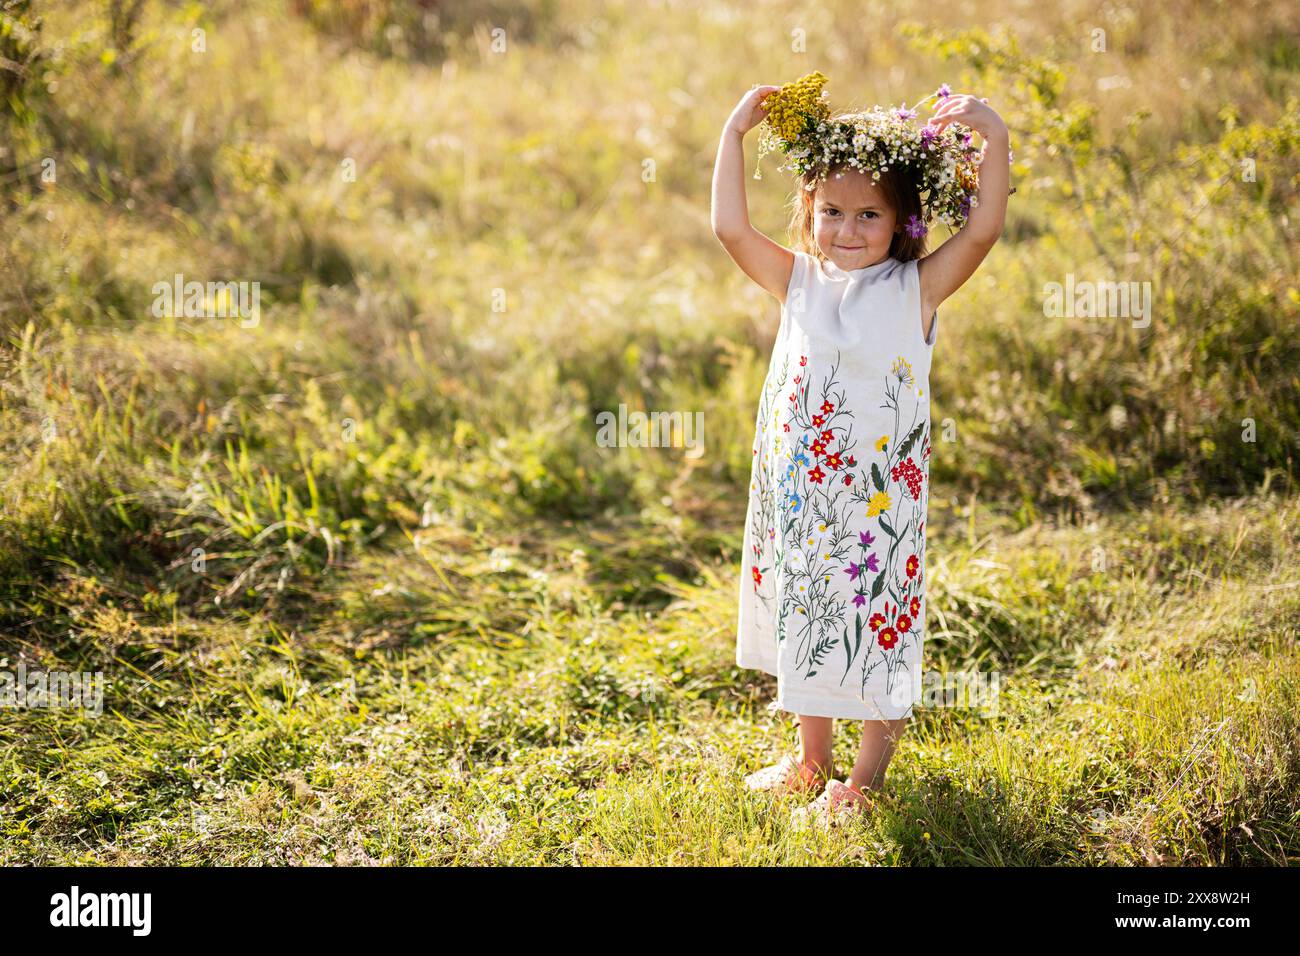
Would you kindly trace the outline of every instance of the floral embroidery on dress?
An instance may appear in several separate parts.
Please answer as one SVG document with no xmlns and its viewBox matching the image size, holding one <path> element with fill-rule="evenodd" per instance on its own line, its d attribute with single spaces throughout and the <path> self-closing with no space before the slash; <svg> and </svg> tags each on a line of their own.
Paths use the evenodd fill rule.
<svg viewBox="0 0 1300 956">
<path fill-rule="evenodd" d="M 914 388 L 910 363 L 900 355 L 884 385 L 884 406 L 895 413 L 894 435 L 881 435 L 871 446 L 876 457 L 868 469 L 861 469 L 852 413 L 843 406 L 843 391 L 838 385 L 839 352 L 836 361 L 814 392 L 801 374 L 794 375 L 784 404 L 788 413 L 780 431 L 775 430 L 779 410 L 773 398 L 786 389 L 786 362 L 763 395 L 761 414 L 772 434 L 768 449 L 754 448 L 771 454 L 756 471 L 760 501 L 782 501 L 779 510 L 765 507 L 754 512 L 755 592 L 769 607 L 776 590 L 764 588 L 770 568 L 784 567 L 776 640 L 795 642 L 795 664 L 808 679 L 838 659 L 845 680 L 861 654 L 861 682 L 864 686 L 877 667 L 887 668 L 887 693 L 895 685 L 908 641 L 919 639 L 921 570 L 924 553 L 923 483 L 928 479 L 928 421 L 918 422 L 919 406 L 910 422 L 903 424 L 898 398 L 902 388 Z M 867 518 L 875 518 L 881 533 L 854 532 L 849 510 L 862 506 Z M 907 554 L 903 577 L 889 581 L 887 572 L 900 548 Z M 784 451 L 784 466 L 773 479 L 771 466 L 787 433 L 798 436 Z M 838 580 L 854 584 L 852 600 L 845 602 Z M 780 547 L 787 540 L 795 545 L 787 556 Z M 919 466 L 914 451 L 919 443 L 923 450 Z M 852 626 L 843 624 L 852 609 Z"/>
<path fill-rule="evenodd" d="M 931 354 L 917 321 L 918 270 L 915 262 L 888 261 L 858 270 L 825 269 L 813 257 L 800 253 L 790 287 L 803 295 L 803 306 L 784 309 L 757 410 L 737 639 L 737 663 L 778 677 L 777 706 L 800 713 L 885 720 L 909 713 L 919 691 L 924 615 L 924 534 L 930 447 L 928 381 Z"/>
</svg>

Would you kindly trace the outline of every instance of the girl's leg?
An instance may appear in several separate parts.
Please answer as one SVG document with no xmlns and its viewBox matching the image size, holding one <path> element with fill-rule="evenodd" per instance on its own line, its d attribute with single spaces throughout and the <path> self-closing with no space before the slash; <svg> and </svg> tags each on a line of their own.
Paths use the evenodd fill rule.
<svg viewBox="0 0 1300 956">
<path fill-rule="evenodd" d="M 861 790 L 880 790 L 883 786 L 887 767 L 909 718 L 904 717 L 896 720 L 868 720 L 863 722 L 863 730 L 859 752 L 848 781 L 850 785 Z"/>
<path fill-rule="evenodd" d="M 827 779 L 833 776 L 833 718 L 813 716 L 797 715 L 796 720 L 800 739 L 799 762 L 806 767 L 811 767 Z"/>
</svg>

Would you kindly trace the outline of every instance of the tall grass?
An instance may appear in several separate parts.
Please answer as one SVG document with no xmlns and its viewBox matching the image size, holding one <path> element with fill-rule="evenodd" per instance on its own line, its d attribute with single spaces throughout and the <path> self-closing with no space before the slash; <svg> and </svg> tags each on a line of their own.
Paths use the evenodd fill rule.
<svg viewBox="0 0 1300 956">
<path fill-rule="evenodd" d="M 1289 7 L 1256 3 L 1230 14 L 1198 3 L 935 6 L 779 5 L 757 16 L 728 5 L 610 5 L 571 0 L 519 5 L 372 2 L 0 3 L 0 662 L 107 671 L 109 712 L 95 722 L 60 712 L 6 713 L 0 724 L 0 858 L 7 862 L 969 862 L 1280 863 L 1295 859 L 1295 429 L 1300 413 L 1296 335 L 1297 29 Z M 930 665 L 1002 672 L 1005 715 L 986 721 L 938 710 L 922 715 L 899 756 L 891 815 L 850 840 L 820 844 L 759 803 L 734 799 L 735 776 L 783 734 L 762 709 L 769 684 L 732 666 L 735 572 L 756 401 L 776 325 L 777 305 L 735 270 L 708 231 L 709 160 L 725 113 L 752 82 L 784 82 L 815 68 L 827 73 L 837 103 L 915 101 L 943 82 L 987 96 L 1012 128 L 1014 186 L 1004 237 L 975 278 L 944 306 L 932 388 L 935 431 Z M 261 322 L 155 315 L 153 286 L 180 273 L 187 279 L 260 283 Z M 596 415 L 619 408 L 705 413 L 705 450 L 599 447 Z M 1151 283 L 1152 322 L 1049 316 L 1044 285 L 1067 278 Z M 778 239 L 788 187 L 767 162 L 765 179 L 748 183 L 753 221 Z"/>
</svg>

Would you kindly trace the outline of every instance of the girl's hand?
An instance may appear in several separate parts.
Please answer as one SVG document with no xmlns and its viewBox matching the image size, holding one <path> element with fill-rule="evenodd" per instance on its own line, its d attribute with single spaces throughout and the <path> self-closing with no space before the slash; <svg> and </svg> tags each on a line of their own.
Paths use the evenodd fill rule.
<svg viewBox="0 0 1300 956">
<path fill-rule="evenodd" d="M 1007 128 L 999 114 L 987 105 L 987 98 L 979 99 L 969 94 L 952 94 L 944 99 L 926 124 L 941 132 L 950 123 L 959 122 L 980 133 L 986 141 L 1002 136 L 1007 136 Z"/>
<path fill-rule="evenodd" d="M 763 100 L 772 93 L 778 90 L 779 86 L 765 85 L 755 85 L 740 101 L 734 109 L 728 121 L 728 127 L 743 135 L 763 121 L 768 114 L 768 110 L 760 105 Z"/>
</svg>

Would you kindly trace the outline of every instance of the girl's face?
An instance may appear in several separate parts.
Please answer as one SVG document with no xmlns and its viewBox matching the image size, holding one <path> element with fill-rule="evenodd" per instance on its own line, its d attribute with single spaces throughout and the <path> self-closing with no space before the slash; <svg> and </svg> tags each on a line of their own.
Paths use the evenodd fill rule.
<svg viewBox="0 0 1300 956">
<path fill-rule="evenodd" d="M 850 169 L 828 175 L 818 186 L 814 202 L 813 234 L 818 247 L 829 260 L 846 271 L 877 264 L 887 259 L 893 235 L 898 231 L 896 212 L 888 205 L 883 189 L 868 175 L 856 170 Z"/>
</svg>

